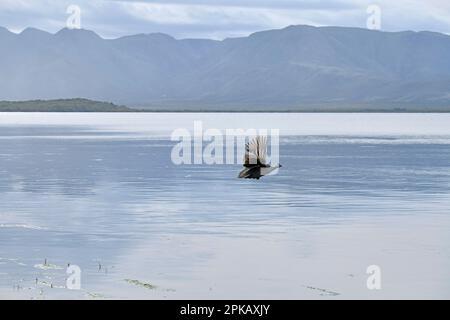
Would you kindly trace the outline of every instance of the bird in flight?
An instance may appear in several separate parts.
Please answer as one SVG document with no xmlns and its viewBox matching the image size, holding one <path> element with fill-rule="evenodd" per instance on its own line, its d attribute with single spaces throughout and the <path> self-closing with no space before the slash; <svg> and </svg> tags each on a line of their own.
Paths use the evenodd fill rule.
<svg viewBox="0 0 450 320">
<path fill-rule="evenodd" d="M 267 175 L 278 168 L 282 167 L 280 164 L 272 166 L 266 162 L 267 148 L 267 137 L 263 136 L 258 136 L 246 144 L 246 149 L 244 157 L 244 168 L 239 174 L 239 178 L 252 179 L 259 179 L 263 176 Z"/>
</svg>

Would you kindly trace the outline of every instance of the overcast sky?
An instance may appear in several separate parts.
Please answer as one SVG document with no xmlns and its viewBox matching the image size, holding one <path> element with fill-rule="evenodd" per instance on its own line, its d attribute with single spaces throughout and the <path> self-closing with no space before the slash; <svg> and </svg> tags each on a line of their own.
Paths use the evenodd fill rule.
<svg viewBox="0 0 450 320">
<path fill-rule="evenodd" d="M 125 35 L 141 33 L 163 32 L 179 38 L 207 38 L 222 39 L 227 37 L 244 36 L 256 31 L 283 27 L 295 24 L 305 24 L 319 26 L 327 25 L 365 27 L 368 15 L 366 11 L 369 4 L 377 4 L 381 9 L 381 29 L 388 31 L 411 30 L 429 30 L 450 34 L 450 0 L 382 0 L 376 1 L 354 0 L 185 0 L 67 0 L 0 0 L 0 25 L 18 33 L 26 27 L 33 27 L 48 31 L 55 32 L 66 26 L 66 21 L 69 15 L 65 12 L 70 4 L 79 5 L 81 12 L 81 28 L 93 30 L 105 38 L 114 38 Z"/>
</svg>

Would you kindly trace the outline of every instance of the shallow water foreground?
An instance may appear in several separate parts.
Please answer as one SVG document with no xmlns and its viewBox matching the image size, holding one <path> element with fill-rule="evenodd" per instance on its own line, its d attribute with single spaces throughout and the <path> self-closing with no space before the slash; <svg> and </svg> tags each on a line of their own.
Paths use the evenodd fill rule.
<svg viewBox="0 0 450 320">
<path fill-rule="evenodd" d="M 166 138 L 173 128 L 184 126 L 191 128 L 194 119 L 233 128 L 241 126 L 252 115 L 158 114 L 121 115 L 31 114 L 0 114 L 0 298 L 49 299 L 57 298 L 90 299 L 128 298 L 155 299 L 205 298 L 246 299 L 450 298 L 450 133 L 443 124 L 450 122 L 446 115 L 391 115 L 342 115 L 262 115 L 259 122 L 282 128 L 280 152 L 283 166 L 278 174 L 255 181 L 236 179 L 240 165 L 174 165 L 170 160 L 170 153 L 175 143 Z M 66 289 L 67 265 L 78 265 L 81 269 L 81 290 Z M 368 290 L 366 269 L 373 264 L 381 269 L 381 290 Z M 334 127 L 324 125 L 333 119 Z"/>
</svg>

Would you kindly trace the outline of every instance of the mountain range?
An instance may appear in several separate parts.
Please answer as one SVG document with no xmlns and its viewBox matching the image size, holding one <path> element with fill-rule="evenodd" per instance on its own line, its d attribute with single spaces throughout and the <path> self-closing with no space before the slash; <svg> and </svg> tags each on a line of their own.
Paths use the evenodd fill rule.
<svg viewBox="0 0 450 320">
<path fill-rule="evenodd" d="M 92 31 L 63 29 L 55 34 L 29 28 L 17 34 L 0 27 L 0 100 L 68 99 L 82 98 L 113 102 L 130 106 L 160 110 L 283 111 L 391 111 L 395 110 L 416 111 L 450 111 L 450 35 L 430 32 L 385 32 L 355 28 L 337 27 L 314 27 L 301 25 L 254 33 L 247 37 L 226 39 L 221 41 L 202 39 L 177 39 L 165 34 L 141 34 L 112 39 L 103 39 Z"/>
</svg>

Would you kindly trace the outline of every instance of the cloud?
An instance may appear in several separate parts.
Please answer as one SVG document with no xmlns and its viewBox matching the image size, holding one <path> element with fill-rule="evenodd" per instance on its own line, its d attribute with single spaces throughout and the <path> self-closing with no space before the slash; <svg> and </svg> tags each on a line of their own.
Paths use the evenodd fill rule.
<svg viewBox="0 0 450 320">
<path fill-rule="evenodd" d="M 107 0 L 111 1 L 135 3 L 160 4 L 197 5 L 207 6 L 211 7 L 215 6 L 222 7 L 260 8 L 283 9 L 293 9 L 300 10 L 298 9 L 311 10 L 333 10 L 338 11 L 350 9 L 354 7 L 354 3 L 347 0 L 330 0 L 326 1 L 320 0 L 172 0 L 168 1 L 158 0 Z"/>
<path fill-rule="evenodd" d="M 243 36 L 256 31 L 283 27 L 294 24 L 308 24 L 318 26 L 329 25 L 365 27 L 367 18 L 366 7 L 375 1 L 382 8 L 382 29 L 388 31 L 411 30 L 427 30 L 450 33 L 450 2 L 446 0 L 400 0 L 396 1 L 386 0 L 371 1 L 367 0 L 332 0 L 328 1 L 308 0 L 146 0 L 0 0 L 0 20 L 4 27 L 18 31 L 30 26 L 54 32 L 64 27 L 67 19 L 66 8 L 72 4 L 79 5 L 82 11 L 82 27 L 93 30 L 105 37 L 109 38 L 138 33 L 164 32 L 179 38 L 194 37 L 222 39 L 226 37 Z"/>
</svg>

